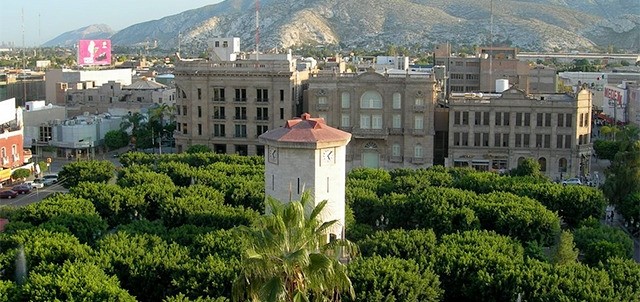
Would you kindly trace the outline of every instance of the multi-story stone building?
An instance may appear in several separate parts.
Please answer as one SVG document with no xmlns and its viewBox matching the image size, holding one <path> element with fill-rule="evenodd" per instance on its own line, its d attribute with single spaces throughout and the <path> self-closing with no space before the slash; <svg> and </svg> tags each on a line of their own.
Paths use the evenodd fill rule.
<svg viewBox="0 0 640 302">
<path fill-rule="evenodd" d="M 542 171 L 553 179 L 566 178 L 589 173 L 589 165 L 591 154 L 591 144 L 590 140 L 591 126 L 592 93 L 585 88 L 576 94 L 546 94 L 530 95 L 512 87 L 501 94 L 483 94 L 479 93 L 453 94 L 449 100 L 449 136 L 447 165 L 457 167 L 470 167 L 480 170 L 500 172 L 515 168 L 524 158 L 534 158 L 539 162 Z"/>
<path fill-rule="evenodd" d="M 423 73 L 412 73 L 405 71 L 398 73 L 388 72 L 378 73 L 372 67 L 365 73 L 320 72 L 313 73 L 309 80 L 303 110 L 324 119 L 328 125 L 352 133 L 352 139 L 347 148 L 347 168 L 364 167 L 377 167 L 389 169 L 400 167 L 427 167 L 433 165 L 434 143 L 434 114 L 436 103 L 436 81 L 432 75 Z"/>
<path fill-rule="evenodd" d="M 207 145 L 217 153 L 248 155 L 264 155 L 264 145 L 258 141 L 258 136 L 270 129 L 282 126 L 287 120 L 300 115 L 302 99 L 302 84 L 308 77 L 308 70 L 296 71 L 296 61 L 291 54 L 245 54 L 240 52 L 240 38 L 216 38 L 212 42 L 210 59 L 179 59 L 175 64 L 176 104 L 176 130 L 174 134 L 177 152 L 182 152 L 192 145 Z"/>
<path fill-rule="evenodd" d="M 505 79 L 528 93 L 556 93 L 556 69 L 546 66 L 531 65 L 527 62 L 518 59 L 518 49 L 509 47 L 490 47 L 478 48 L 475 55 L 469 55 L 465 56 L 452 53 L 451 44 L 443 44 L 437 46 L 434 51 L 435 65 L 446 67 L 447 77 L 446 90 L 447 94 L 454 93 L 477 92 L 496 92 L 496 79 Z"/>
</svg>

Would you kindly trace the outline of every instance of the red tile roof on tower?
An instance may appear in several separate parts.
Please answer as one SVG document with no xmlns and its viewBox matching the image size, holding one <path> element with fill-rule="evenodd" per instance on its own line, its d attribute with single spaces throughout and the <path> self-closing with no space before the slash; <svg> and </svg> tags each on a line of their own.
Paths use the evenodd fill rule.
<svg viewBox="0 0 640 302">
<path fill-rule="evenodd" d="M 260 138 L 266 140 L 282 142 L 314 143 L 319 142 L 332 142 L 350 140 L 351 134 L 335 128 L 327 126 L 323 118 L 311 118 L 310 114 L 304 113 L 301 118 L 297 118 L 287 121 L 284 127 L 271 130 L 261 135 Z"/>
</svg>

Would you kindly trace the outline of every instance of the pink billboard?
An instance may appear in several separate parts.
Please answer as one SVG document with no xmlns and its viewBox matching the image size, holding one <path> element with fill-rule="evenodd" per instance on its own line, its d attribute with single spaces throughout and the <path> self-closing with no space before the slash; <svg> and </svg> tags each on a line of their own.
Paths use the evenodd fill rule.
<svg viewBox="0 0 640 302">
<path fill-rule="evenodd" d="M 78 65 L 84 66 L 87 65 L 111 65 L 111 40 L 79 40 L 78 59 Z"/>
</svg>

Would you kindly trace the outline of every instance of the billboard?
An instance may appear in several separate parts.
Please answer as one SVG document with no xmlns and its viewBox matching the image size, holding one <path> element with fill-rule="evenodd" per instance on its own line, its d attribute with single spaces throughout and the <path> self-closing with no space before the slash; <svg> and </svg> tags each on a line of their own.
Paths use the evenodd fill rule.
<svg viewBox="0 0 640 302">
<path fill-rule="evenodd" d="M 82 66 L 97 65 L 111 65 L 111 40 L 79 40 L 78 49 L 78 65 Z"/>
<path fill-rule="evenodd" d="M 0 124 L 10 123 L 11 122 L 16 120 L 16 101 L 15 97 L 10 99 L 4 100 L 0 102 Z"/>
</svg>

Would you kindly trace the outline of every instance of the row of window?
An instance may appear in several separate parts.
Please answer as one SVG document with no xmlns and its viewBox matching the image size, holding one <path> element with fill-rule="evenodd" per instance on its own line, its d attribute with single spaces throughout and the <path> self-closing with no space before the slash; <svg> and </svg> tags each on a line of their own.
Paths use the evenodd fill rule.
<svg viewBox="0 0 640 302">
<path fill-rule="evenodd" d="M 465 111 L 454 111 L 454 125 L 468 125 L 471 123 L 470 116 L 473 116 L 473 124 L 486 126 L 490 125 L 490 116 L 494 115 L 494 120 L 493 124 L 497 126 L 510 126 L 512 115 L 515 115 L 515 126 L 523 126 L 527 127 L 531 126 L 531 122 L 532 114 L 528 112 L 499 112 L 477 111 L 473 112 Z M 569 113 L 557 113 L 557 123 L 552 123 L 552 113 L 535 113 L 535 122 L 537 127 L 549 127 L 553 126 L 562 127 L 571 127 L 573 114 Z M 586 114 L 580 114 L 580 127 L 588 125 L 589 124 L 584 123 L 584 117 L 589 115 L 585 113 Z"/>
<path fill-rule="evenodd" d="M 507 160 L 492 160 L 491 162 L 488 160 L 479 161 L 477 160 L 471 160 L 471 166 L 476 170 L 485 171 L 490 171 L 489 166 L 493 170 L 504 170 L 508 169 Z M 558 161 L 558 172 L 562 173 L 566 173 L 568 169 L 568 162 L 566 158 L 560 158 Z M 470 167 L 470 162 L 467 160 L 463 160 L 456 159 L 454 162 L 454 167 Z M 546 172 L 547 168 L 547 161 L 545 157 L 540 157 L 538 160 L 539 165 L 542 172 Z M 525 158 L 521 156 L 518 160 L 519 165 Z"/>
<path fill-rule="evenodd" d="M 241 138 L 247 138 L 247 124 L 235 124 L 234 127 L 234 137 Z M 226 137 L 226 124 L 213 124 L 213 137 Z M 189 130 L 188 124 L 184 123 L 177 123 L 177 131 L 183 134 L 189 134 L 188 128 Z M 268 125 L 256 125 L 256 135 L 260 135 L 268 131 Z M 203 128 L 202 124 L 197 124 L 197 135 L 203 135 Z"/>
<path fill-rule="evenodd" d="M 15 161 L 19 159 L 19 154 L 17 150 L 17 145 L 13 144 L 11 148 L 11 155 L 13 156 L 13 160 Z M 3 162 L 3 164 L 5 164 L 4 161 L 7 160 L 7 151 L 5 147 L 1 147 L 3 148 L 0 148 L 0 157 L 2 158 Z"/>
<path fill-rule="evenodd" d="M 269 120 L 269 107 L 256 107 L 256 120 L 263 121 Z M 235 112 L 234 119 L 239 120 L 247 120 L 247 107 L 243 106 L 238 106 L 234 108 Z M 226 119 L 226 107 L 222 106 L 213 106 L 213 119 Z M 176 106 L 177 115 L 187 115 L 187 105 L 181 106 Z M 196 106 L 197 113 L 197 117 L 200 118 L 203 116 L 203 111 L 201 106 Z M 284 119 L 284 108 L 280 108 L 280 119 Z"/>
<path fill-rule="evenodd" d="M 479 80 L 479 74 L 465 74 L 454 73 L 450 74 L 450 79 L 455 80 L 464 80 L 466 77 L 466 80 Z"/>
<path fill-rule="evenodd" d="M 364 129 L 383 129 L 383 114 L 360 114 L 359 128 Z M 425 116 L 420 115 L 416 115 L 414 118 L 413 129 L 424 129 Z M 395 128 L 398 129 L 403 128 L 401 114 L 392 114 L 392 123 L 391 128 Z M 344 128 L 352 127 L 351 116 L 348 114 L 341 114 L 340 126 Z"/>
<path fill-rule="evenodd" d="M 383 98 L 378 92 L 374 91 L 367 91 L 361 96 L 360 103 L 360 109 L 383 109 Z M 349 92 L 341 92 L 341 109 L 347 109 L 351 108 L 351 97 Z M 400 93 L 394 93 L 392 96 L 392 109 L 402 109 L 402 98 Z M 327 96 L 317 96 L 317 105 L 329 105 L 329 100 Z M 419 97 L 414 99 L 414 105 L 420 106 L 424 106 L 425 102 L 424 98 Z"/>
<path fill-rule="evenodd" d="M 237 88 L 233 91 L 234 95 L 233 102 L 247 102 L 248 99 L 247 94 L 247 88 Z M 213 97 L 210 99 L 214 102 L 226 102 L 226 97 L 225 88 L 213 88 L 212 93 Z M 257 88 L 255 101 L 258 102 L 269 102 L 269 89 Z M 196 91 L 197 96 L 197 100 L 203 100 L 203 91 L 201 88 L 197 88 Z M 285 90 L 280 89 L 279 92 L 279 100 L 283 103 L 285 96 Z M 177 94 L 186 99 L 186 94 L 184 90 L 178 90 L 181 92 Z M 292 88 L 292 93 L 294 92 Z"/>
<path fill-rule="evenodd" d="M 488 147 L 491 145 L 493 147 L 510 147 L 509 143 L 510 133 L 493 133 L 494 138 L 492 143 L 490 140 L 490 133 L 474 133 L 472 139 L 468 132 L 453 132 L 453 146 L 465 146 Z M 519 148 L 527 148 L 532 146 L 538 148 L 551 148 L 551 135 L 547 134 L 535 134 L 533 143 L 531 140 L 532 136 L 531 134 L 517 133 L 514 136 L 514 147 Z M 553 147 L 560 149 L 571 149 L 572 145 L 571 135 L 556 135 L 556 145 Z M 580 135 L 578 143 L 581 145 L 589 143 L 589 135 Z"/>
</svg>

